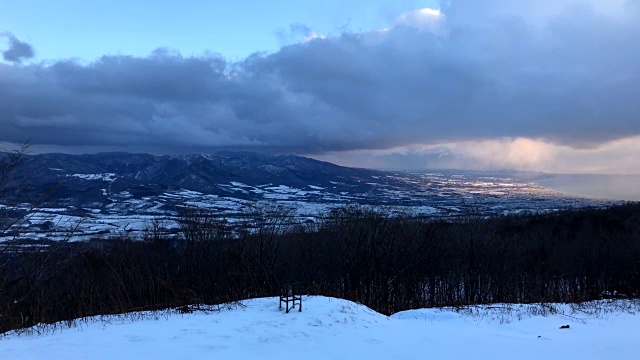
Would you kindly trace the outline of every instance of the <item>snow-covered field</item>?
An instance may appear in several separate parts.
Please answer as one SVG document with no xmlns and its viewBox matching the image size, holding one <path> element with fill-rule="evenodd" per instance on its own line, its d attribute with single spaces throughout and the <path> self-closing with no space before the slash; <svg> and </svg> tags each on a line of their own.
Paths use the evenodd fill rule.
<svg viewBox="0 0 640 360">
<path fill-rule="evenodd" d="M 133 238 L 142 236 L 154 220 L 161 220 L 167 233 L 174 233 L 178 226 L 178 209 L 185 207 L 197 207 L 237 225 L 255 214 L 258 209 L 276 206 L 287 211 L 290 224 L 303 224 L 320 221 L 332 209 L 356 204 L 374 207 L 398 215 L 449 218 L 471 214 L 497 215 L 518 214 L 524 212 L 548 212 L 572 208 L 611 206 L 616 202 L 567 196 L 536 185 L 525 179 L 470 174 L 428 173 L 389 173 L 371 178 L 363 187 L 360 178 L 350 179 L 340 177 L 344 182 L 329 181 L 292 185 L 272 183 L 250 184 L 237 181 L 215 183 L 202 192 L 180 188 L 167 188 L 163 190 L 135 191 L 135 186 L 125 187 L 112 185 L 126 178 L 114 173 L 56 174 L 60 179 L 73 180 L 76 187 L 86 190 L 60 199 L 52 199 L 42 207 L 26 203 L 8 206 L 0 204 L 0 208 L 31 214 L 15 224 L 0 238 L 0 242 L 16 240 L 68 240 L 77 241 L 108 238 L 126 233 Z M 150 189 L 154 184 L 147 184 Z"/>
<path fill-rule="evenodd" d="M 498 306 L 472 308 L 463 314 L 447 310 L 427 309 L 407 311 L 387 317 L 358 304 L 338 299 L 322 297 L 305 297 L 302 314 L 294 311 L 287 314 L 278 309 L 278 300 L 274 298 L 247 300 L 242 307 L 206 313 L 199 312 L 183 315 L 148 315 L 146 320 L 133 321 L 113 319 L 109 322 L 89 321 L 78 327 L 60 330 L 48 335 L 8 335 L 0 339 L 0 359 L 305 359 L 564 359 L 637 359 L 640 355 L 640 316 L 620 311 L 603 312 L 596 316 L 588 312 L 573 311 L 567 306 L 556 307 L 563 313 L 544 316 L 531 315 L 538 307 L 516 306 L 507 314 Z M 605 310 L 608 305 L 602 302 L 599 307 Z M 559 329 L 563 325 L 570 325 L 570 329 Z"/>
</svg>

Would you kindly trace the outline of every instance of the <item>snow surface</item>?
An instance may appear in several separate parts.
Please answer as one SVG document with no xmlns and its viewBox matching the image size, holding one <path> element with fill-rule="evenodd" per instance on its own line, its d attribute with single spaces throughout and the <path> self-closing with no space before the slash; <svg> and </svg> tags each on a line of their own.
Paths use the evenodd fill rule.
<svg viewBox="0 0 640 360">
<path fill-rule="evenodd" d="M 103 174 L 77 174 L 65 175 L 68 177 L 74 177 L 86 180 L 100 181 L 113 182 L 116 180 L 116 174 L 114 173 L 105 173 Z"/>
<path fill-rule="evenodd" d="M 277 297 L 243 301 L 243 307 L 206 313 L 199 312 L 183 315 L 149 315 L 146 320 L 133 321 L 113 319 L 109 322 L 89 321 L 78 327 L 60 330 L 48 335 L 8 335 L 0 339 L 0 359 L 306 359 L 508 359 L 635 359 L 640 352 L 637 330 L 640 326 L 640 317 L 626 312 L 610 312 L 597 317 L 585 313 L 568 315 L 531 316 L 527 306 L 520 306 L 519 314 L 506 323 L 502 311 L 479 307 L 472 308 L 468 315 L 447 310 L 427 309 L 407 311 L 387 317 L 358 304 L 338 299 L 322 297 L 304 297 L 303 312 L 292 311 L 288 314 L 278 308 Z M 570 325 L 570 329 L 559 329 L 563 325 Z"/>
</svg>

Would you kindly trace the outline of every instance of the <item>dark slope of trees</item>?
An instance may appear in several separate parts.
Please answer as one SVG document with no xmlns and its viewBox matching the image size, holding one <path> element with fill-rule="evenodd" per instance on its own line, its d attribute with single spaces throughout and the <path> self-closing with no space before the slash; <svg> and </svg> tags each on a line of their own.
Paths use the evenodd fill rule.
<svg viewBox="0 0 640 360">
<path fill-rule="evenodd" d="M 119 238 L 85 243 L 55 243 L 45 247 L 16 248 L 0 254 L 0 332 L 32 325 L 95 315 L 170 308 L 191 304 L 218 304 L 247 298 L 277 295 L 281 282 L 298 281 L 306 293 L 340 297 L 359 302 L 387 314 L 410 308 L 503 302 L 580 302 L 610 296 L 638 297 L 640 293 L 640 204 L 630 204 L 607 209 L 589 209 L 541 215 L 526 215 L 491 218 L 469 218 L 454 222 L 394 218 L 383 212 L 364 208 L 345 208 L 332 211 L 323 223 L 293 227 L 286 224 L 287 215 L 270 209 L 251 231 L 233 232 L 225 221 L 198 209 L 184 210 L 180 238 L 167 238 L 156 223 L 144 239 Z"/>
</svg>

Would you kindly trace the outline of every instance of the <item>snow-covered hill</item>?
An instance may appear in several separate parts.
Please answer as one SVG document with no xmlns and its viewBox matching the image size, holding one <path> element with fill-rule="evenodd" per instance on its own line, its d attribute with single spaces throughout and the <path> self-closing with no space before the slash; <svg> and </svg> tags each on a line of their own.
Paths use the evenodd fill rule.
<svg viewBox="0 0 640 360">
<path fill-rule="evenodd" d="M 111 318 L 110 322 L 90 321 L 79 327 L 60 330 L 53 334 L 41 335 L 9 335 L 0 339 L 0 359 L 303 359 L 610 359 L 636 359 L 640 351 L 637 330 L 640 326 L 640 317 L 626 312 L 605 312 L 597 316 L 587 313 L 571 311 L 568 306 L 556 306 L 565 315 L 531 316 L 532 306 L 515 306 L 508 315 L 495 307 L 475 307 L 466 315 L 446 310 L 426 309 L 403 312 L 387 317 L 360 305 L 340 299 L 321 297 L 305 297 L 303 313 L 293 311 L 287 314 L 278 309 L 278 300 L 274 298 L 247 300 L 241 307 L 206 313 L 176 314 L 132 322 Z M 599 303 L 600 310 L 608 308 L 606 303 Z M 570 325 L 570 329 L 559 329 L 563 325 Z"/>
</svg>

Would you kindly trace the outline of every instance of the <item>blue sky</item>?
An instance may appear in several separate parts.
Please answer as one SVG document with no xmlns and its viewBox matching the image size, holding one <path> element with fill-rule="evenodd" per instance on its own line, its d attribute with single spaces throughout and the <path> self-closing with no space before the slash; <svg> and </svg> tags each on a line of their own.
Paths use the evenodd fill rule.
<svg viewBox="0 0 640 360">
<path fill-rule="evenodd" d="M 206 51 L 218 52 L 230 59 L 240 59 L 257 51 L 273 52 L 283 45 L 282 40 L 276 33 L 281 29 L 288 29 L 291 24 L 303 24 L 319 34 L 335 34 L 345 31 L 359 32 L 391 26 L 399 15 L 423 7 L 437 7 L 437 0 L 401 0 L 397 1 L 379 0 L 325 0 L 317 2 L 293 0 L 247 0 L 243 1 L 201 0 L 189 1 L 87 0 L 3 0 L 0 13 L 0 30 L 10 31 L 17 37 L 31 44 L 37 49 L 36 58 L 42 60 L 69 58 L 92 60 L 106 54 L 120 54 L 142 56 L 161 46 L 181 51 L 184 56 L 199 55 Z"/>
</svg>

